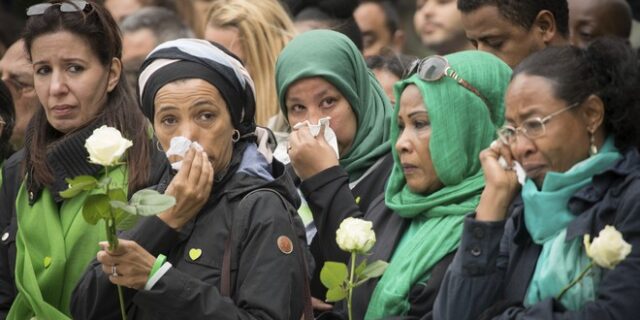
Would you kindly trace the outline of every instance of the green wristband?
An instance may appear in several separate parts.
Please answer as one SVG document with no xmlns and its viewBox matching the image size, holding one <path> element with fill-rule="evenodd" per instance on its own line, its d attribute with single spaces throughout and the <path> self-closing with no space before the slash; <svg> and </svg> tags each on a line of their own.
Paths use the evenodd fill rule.
<svg viewBox="0 0 640 320">
<path fill-rule="evenodd" d="M 148 279 L 152 277 L 162 266 L 166 261 L 166 256 L 162 254 L 159 254 L 154 263 L 149 274 Z"/>
</svg>

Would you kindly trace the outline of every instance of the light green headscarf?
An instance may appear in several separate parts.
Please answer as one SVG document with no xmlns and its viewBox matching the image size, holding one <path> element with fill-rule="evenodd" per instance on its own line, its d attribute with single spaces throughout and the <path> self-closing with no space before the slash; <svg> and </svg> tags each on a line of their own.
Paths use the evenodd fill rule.
<svg viewBox="0 0 640 320">
<path fill-rule="evenodd" d="M 475 210 L 484 184 L 484 180 L 478 154 L 495 139 L 496 129 L 504 122 L 504 108 L 503 99 L 511 74 L 511 68 L 493 55 L 478 51 L 466 51 L 445 56 L 458 75 L 479 90 L 488 101 L 489 107 L 476 95 L 447 76 L 435 82 L 425 82 L 415 75 L 396 84 L 394 88 L 397 103 L 391 126 L 391 141 L 394 145 L 399 135 L 397 119 L 401 94 L 408 85 L 416 85 L 421 92 L 431 123 L 431 132 L 429 146 L 430 155 L 436 174 L 445 187 L 429 195 L 414 194 L 408 189 L 397 153 L 393 147 L 394 164 L 385 193 L 385 204 L 399 215 L 411 219 L 411 223 L 394 252 L 389 267 L 376 287 L 368 308 L 366 319 L 379 319 L 387 316 L 404 315 L 409 311 L 408 293 L 415 283 L 428 281 L 432 269 L 443 257 L 457 249 L 461 235 L 464 215 Z"/>
<path fill-rule="evenodd" d="M 341 156 L 340 164 L 347 172 L 351 182 L 356 180 L 381 157 L 389 152 L 389 118 L 391 114 L 391 106 L 383 90 L 374 76 L 368 68 L 361 54 L 350 39 L 340 33 L 328 30 L 315 30 L 300 34 L 288 43 L 278 58 L 276 65 L 276 83 L 281 111 L 287 116 L 287 111 L 285 101 L 288 88 L 298 80 L 313 77 L 322 77 L 338 89 L 348 101 L 357 119 L 357 130 L 351 148 L 346 154 Z"/>
</svg>

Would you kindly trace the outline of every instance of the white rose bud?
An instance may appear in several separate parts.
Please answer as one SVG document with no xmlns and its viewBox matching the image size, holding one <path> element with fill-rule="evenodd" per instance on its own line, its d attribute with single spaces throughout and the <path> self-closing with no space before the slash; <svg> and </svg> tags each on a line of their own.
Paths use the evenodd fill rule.
<svg viewBox="0 0 640 320">
<path fill-rule="evenodd" d="M 132 146 L 132 142 L 124 138 L 121 133 L 117 129 L 104 125 L 99 128 L 94 130 L 92 135 L 86 140 L 85 147 L 89 154 L 89 162 L 100 165 L 107 166 L 111 166 L 117 164 L 120 159 L 128 148 Z"/>
<path fill-rule="evenodd" d="M 592 259 L 595 264 L 603 268 L 613 269 L 617 264 L 624 260 L 631 251 L 632 246 L 624 240 L 621 233 L 613 226 L 607 225 L 604 229 L 600 231 L 599 235 L 590 244 L 590 237 L 587 233 L 584 238 L 584 244 L 587 255 Z"/>
<path fill-rule="evenodd" d="M 348 252 L 367 253 L 372 248 L 376 241 L 375 233 L 372 229 L 372 222 L 360 219 L 350 217 L 342 221 L 339 228 L 336 233 L 336 240 L 339 247 L 344 251 Z"/>
</svg>

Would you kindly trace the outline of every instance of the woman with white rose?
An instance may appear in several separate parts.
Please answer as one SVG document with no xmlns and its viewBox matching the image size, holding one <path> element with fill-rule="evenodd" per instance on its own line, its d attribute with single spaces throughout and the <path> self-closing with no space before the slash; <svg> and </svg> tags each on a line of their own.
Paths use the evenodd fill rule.
<svg viewBox="0 0 640 320">
<path fill-rule="evenodd" d="M 636 56 L 626 43 L 613 39 L 600 39 L 584 49 L 574 47 L 548 48 L 525 59 L 515 70 L 505 98 L 507 124 L 499 130 L 499 139 L 480 154 L 487 183 L 474 215 L 465 219 L 461 246 L 448 270 L 435 307 L 436 319 L 631 319 L 636 318 L 640 311 L 637 301 L 640 291 L 640 258 L 640 157 L 637 149 L 640 144 L 640 95 L 638 91 L 639 65 Z M 527 178 L 521 187 L 512 168 L 522 165 Z"/>
<path fill-rule="evenodd" d="M 388 139 L 389 131 L 389 119 L 392 108 L 383 90 L 373 74 L 368 69 L 362 55 L 349 38 L 335 31 L 323 30 L 313 30 L 299 35 L 288 44 L 278 58 L 276 66 L 276 84 L 281 109 L 292 129 L 287 147 L 292 167 L 301 180 L 300 189 L 310 208 L 317 233 L 311 240 L 311 249 L 316 265 L 311 287 L 314 297 L 323 300 L 326 290 L 320 282 L 319 272 L 326 259 L 346 262 L 349 256 L 340 250 L 335 243 L 335 231 L 342 220 L 350 216 L 360 216 L 367 210 L 374 199 L 382 195 L 392 163 Z M 335 141 L 325 141 L 325 128 L 314 136 L 309 126 L 295 126 L 308 123 L 313 126 L 326 117 L 330 118 L 328 127 L 334 133 Z M 347 211 L 354 203 L 358 208 L 353 212 Z M 324 304 L 323 309 L 330 307 Z"/>
<path fill-rule="evenodd" d="M 24 34 L 26 50 L 30 57 L 35 72 L 34 84 L 41 106 L 27 130 L 25 148 L 17 153 L 4 164 L 2 189 L 0 193 L 0 226 L 2 233 L 0 252 L 0 318 L 15 319 L 69 319 L 71 292 L 86 267 L 99 249 L 98 242 L 104 238 L 104 224 L 91 225 L 85 222 L 81 209 L 89 190 L 72 199 L 65 199 L 59 194 L 68 187 L 67 180 L 82 174 L 102 178 L 103 166 L 89 163 L 88 147 L 99 154 L 92 154 L 93 160 L 110 158 L 105 149 L 124 150 L 126 145 L 133 144 L 121 161 L 125 162 L 110 174 L 113 183 L 124 185 L 130 195 L 142 188 L 159 183 L 168 163 L 163 154 L 154 148 L 143 113 L 138 110 L 122 74 L 121 52 L 122 46 L 117 25 L 108 12 L 98 5 L 84 1 L 52 1 L 31 6 L 26 13 L 29 17 Z M 117 128 L 127 139 L 100 138 L 85 146 L 85 142 L 95 129 L 105 125 Z"/>
<path fill-rule="evenodd" d="M 114 284 L 124 285 L 128 319 L 300 319 L 305 305 L 310 312 L 310 299 L 305 287 L 306 273 L 303 251 L 304 245 L 304 229 L 295 211 L 299 201 L 295 188 L 283 165 L 270 157 L 258 144 L 264 137 L 256 129 L 254 115 L 256 106 L 253 82 L 239 60 L 223 48 L 203 40 L 182 39 L 165 43 L 154 49 L 144 62 L 139 82 L 142 110 L 152 122 L 161 147 L 169 152 L 182 141 L 189 150 L 183 158 L 173 154 L 169 160 L 182 162 L 166 192 L 176 197 L 177 206 L 159 215 L 141 220 L 136 227 L 122 235 L 121 246 L 116 251 L 102 250 L 84 275 L 73 295 L 72 314 L 79 319 L 118 319 L 118 302 Z M 118 266 L 118 274 L 113 273 L 112 265 Z"/>
</svg>

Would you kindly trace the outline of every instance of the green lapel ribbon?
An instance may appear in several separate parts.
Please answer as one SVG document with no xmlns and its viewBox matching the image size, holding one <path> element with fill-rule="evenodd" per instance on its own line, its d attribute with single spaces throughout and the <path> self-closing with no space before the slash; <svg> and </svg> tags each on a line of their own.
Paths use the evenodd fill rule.
<svg viewBox="0 0 640 320">
<path fill-rule="evenodd" d="M 105 239 L 105 226 L 102 220 L 95 225 L 86 224 L 82 214 L 82 208 L 86 198 L 98 190 L 86 191 L 73 198 L 64 200 L 59 206 L 48 189 L 44 189 L 40 197 L 33 206 L 29 205 L 28 193 L 23 183 L 20 189 L 16 201 L 16 211 L 18 223 L 15 277 L 18 293 L 11 307 L 7 320 L 18 320 L 29 319 L 34 316 L 40 319 L 70 319 L 70 300 L 73 289 L 88 265 L 99 250 L 98 242 Z M 114 182 L 122 184 L 126 193 L 126 166 L 121 166 L 117 169 L 111 170 L 109 175 Z"/>
</svg>

